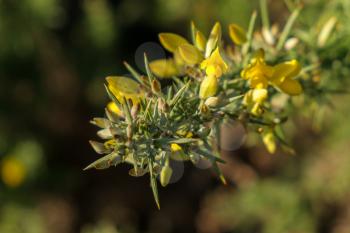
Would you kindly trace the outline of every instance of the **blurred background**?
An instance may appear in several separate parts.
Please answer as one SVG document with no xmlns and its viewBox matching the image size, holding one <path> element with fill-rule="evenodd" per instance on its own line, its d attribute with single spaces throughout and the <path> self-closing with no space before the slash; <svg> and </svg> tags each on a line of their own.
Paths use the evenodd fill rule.
<svg viewBox="0 0 350 233">
<path fill-rule="evenodd" d="M 222 152 L 228 163 L 222 168 L 230 184 L 224 187 L 209 169 L 196 169 L 190 164 L 185 164 L 181 180 L 160 190 L 161 210 L 157 210 L 153 199 L 148 177 L 136 178 L 128 176 L 128 165 L 98 171 L 94 170 L 82 171 L 85 166 L 99 157 L 88 144 L 88 139 L 97 139 L 95 127 L 88 122 L 93 117 L 102 116 L 108 99 L 103 86 L 106 75 L 123 75 L 127 70 L 121 65 L 124 60 L 136 67 L 140 67 L 140 57 L 147 48 L 157 48 L 158 32 L 174 32 L 189 36 L 189 24 L 191 19 L 207 34 L 215 21 L 220 20 L 225 31 L 227 24 L 235 22 L 247 28 L 252 11 L 258 9 L 258 1 L 250 0 L 80 0 L 0 0 L 0 229 L 0 233 L 132 233 L 140 232 L 165 233 L 169 232 L 306 233 L 319 232 L 350 233 L 350 125 L 347 117 L 350 112 L 349 95 L 333 95 L 327 107 L 315 108 L 314 116 L 323 116 L 322 124 L 310 117 L 310 112 L 302 110 L 292 119 L 293 125 L 288 126 L 288 134 L 296 151 L 296 156 L 287 155 L 279 151 L 276 155 L 269 155 L 261 143 L 256 145 L 248 138 L 243 146 L 234 150 Z M 306 31 L 316 30 L 320 15 L 329 16 L 335 15 L 344 22 L 350 23 L 350 4 L 348 0 L 303 0 L 304 7 L 299 24 Z M 342 45 L 330 50 L 317 51 L 325 58 L 329 76 L 335 69 L 340 78 L 350 75 L 349 38 Z M 270 20 L 283 25 L 290 13 L 287 9 L 293 1 L 275 1 L 269 0 Z M 161 50 L 153 56 L 163 55 Z"/>
</svg>

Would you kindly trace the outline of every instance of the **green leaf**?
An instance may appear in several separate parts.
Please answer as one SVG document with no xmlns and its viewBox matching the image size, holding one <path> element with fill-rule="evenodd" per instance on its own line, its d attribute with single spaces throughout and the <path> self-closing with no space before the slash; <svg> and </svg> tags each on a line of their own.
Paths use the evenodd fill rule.
<svg viewBox="0 0 350 233">
<path fill-rule="evenodd" d="M 267 1 L 265 0 L 260 0 L 260 4 L 261 16 L 263 27 L 269 30 L 270 28 L 269 14 L 268 10 Z"/>
<path fill-rule="evenodd" d="M 159 139 L 156 139 L 155 142 L 163 144 L 170 144 L 174 143 L 179 144 L 184 144 L 198 142 L 199 140 L 200 139 L 188 138 L 163 138 Z"/>
<path fill-rule="evenodd" d="M 204 148 L 205 147 L 200 147 L 200 148 L 196 150 L 196 153 L 201 155 L 207 158 L 212 161 L 223 163 L 226 163 L 226 161 L 216 156 L 210 151 Z"/>
<path fill-rule="evenodd" d="M 122 104 L 122 108 L 126 118 L 127 123 L 130 125 L 132 125 L 133 121 L 132 120 L 131 112 L 129 104 L 126 98 L 124 96 L 124 104 Z"/>
<path fill-rule="evenodd" d="M 227 182 L 221 170 L 216 162 L 215 163 L 214 161 L 213 166 L 215 172 L 219 177 L 221 181 L 224 185 L 227 185 Z"/>
<path fill-rule="evenodd" d="M 146 71 L 149 81 L 150 87 L 152 84 L 153 79 L 155 79 L 150 69 L 148 59 L 146 53 L 144 53 L 144 60 Z"/>
<path fill-rule="evenodd" d="M 189 87 L 190 82 L 189 82 L 185 84 L 175 95 L 171 101 L 169 105 L 171 106 L 169 107 L 171 107 L 175 106 L 178 101 L 182 98 Z"/>
<path fill-rule="evenodd" d="M 148 168 L 149 166 L 150 179 L 150 183 L 152 190 L 155 201 L 158 209 L 160 209 L 160 205 L 158 192 L 157 185 L 156 177 L 153 172 L 153 163 L 151 159 L 149 159 L 149 164 Z"/>
<path fill-rule="evenodd" d="M 121 104 L 117 98 L 112 94 L 114 93 L 111 93 L 107 85 L 105 84 L 104 84 L 106 91 L 110 99 L 116 104 L 119 109 L 123 109 Z"/>
<path fill-rule="evenodd" d="M 123 63 L 127 69 L 131 74 L 139 83 L 143 83 L 141 77 L 141 75 L 131 66 L 125 61 Z"/>
<path fill-rule="evenodd" d="M 299 6 L 294 9 L 292 13 L 289 17 L 283 30 L 280 36 L 277 46 L 277 50 L 281 50 L 283 48 L 284 44 L 288 37 L 293 25 L 299 14 L 301 10 L 301 7 Z"/>
<path fill-rule="evenodd" d="M 254 11 L 251 16 L 248 29 L 247 36 L 247 42 L 244 47 L 243 45 L 242 52 L 242 53 L 244 57 L 244 63 L 243 61 L 244 67 L 248 62 L 248 57 L 247 55 L 250 50 L 252 44 L 253 36 L 255 25 L 256 20 L 257 16 L 257 12 L 255 11 Z"/>
<path fill-rule="evenodd" d="M 92 168 L 99 169 L 106 169 L 110 167 L 111 166 L 115 166 L 120 163 L 121 163 L 122 160 L 118 153 L 114 152 L 112 153 L 107 155 L 97 160 L 86 167 L 82 170 L 87 170 Z"/>
</svg>

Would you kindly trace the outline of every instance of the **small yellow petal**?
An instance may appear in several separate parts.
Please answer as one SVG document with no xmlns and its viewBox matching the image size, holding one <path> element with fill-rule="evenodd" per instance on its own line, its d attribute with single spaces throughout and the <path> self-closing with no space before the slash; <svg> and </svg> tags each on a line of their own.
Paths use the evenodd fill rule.
<svg viewBox="0 0 350 233">
<path fill-rule="evenodd" d="M 143 97 L 144 94 L 138 82 L 137 82 L 130 78 L 122 76 L 110 76 L 106 78 L 108 85 L 109 89 L 116 98 L 122 103 L 124 100 L 124 98 L 132 100 L 134 104 L 139 102 L 139 99 Z"/>
<path fill-rule="evenodd" d="M 206 76 L 202 82 L 200 86 L 200 90 L 199 95 L 201 99 L 205 99 L 207 98 L 215 95 L 217 91 L 218 87 L 218 82 L 216 77 L 214 76 Z"/>
<path fill-rule="evenodd" d="M 114 102 L 109 102 L 107 106 L 107 109 L 111 112 L 119 116 L 123 116 L 123 113 Z"/>
<path fill-rule="evenodd" d="M 254 89 L 252 93 L 252 101 L 255 102 L 261 103 L 265 101 L 268 95 L 268 93 L 266 89 Z"/>
<path fill-rule="evenodd" d="M 220 23 L 218 22 L 216 22 L 212 29 L 207 42 L 205 52 L 205 56 L 206 58 L 210 56 L 214 49 L 217 47 L 221 40 L 221 36 L 222 32 Z"/>
<path fill-rule="evenodd" d="M 159 39 L 164 48 L 171 52 L 173 52 L 181 45 L 185 44 L 189 44 L 189 42 L 183 37 L 179 35 L 172 33 L 160 33 L 159 35 Z"/>
<path fill-rule="evenodd" d="M 222 71 L 220 66 L 213 64 L 215 65 L 208 65 L 206 68 L 206 74 L 209 76 L 219 77 L 222 76 Z"/>
<path fill-rule="evenodd" d="M 265 145 L 269 153 L 274 154 L 276 150 L 276 146 L 275 137 L 273 133 L 274 132 L 269 131 L 265 133 L 264 132 L 262 136 L 263 142 Z"/>
<path fill-rule="evenodd" d="M 284 62 L 274 66 L 273 69 L 273 74 L 271 78 L 271 82 L 273 82 L 278 85 L 278 82 L 280 82 L 282 78 L 287 77 L 287 78 L 291 78 L 296 76 L 300 73 L 301 69 L 301 67 L 298 61 L 296 60 L 292 60 L 290 61 Z"/>
<path fill-rule="evenodd" d="M 160 59 L 150 62 L 149 64 L 151 71 L 157 76 L 161 78 L 167 78 L 173 76 L 175 76 L 179 74 L 179 72 L 177 68 L 173 59 Z"/>
<path fill-rule="evenodd" d="M 259 103 L 255 103 L 251 109 L 250 111 L 253 115 L 258 116 L 260 116 L 263 112 L 262 107 L 261 109 L 261 104 Z"/>
<path fill-rule="evenodd" d="M 246 34 L 245 30 L 238 25 L 236 24 L 230 24 L 229 27 L 229 34 L 231 39 L 235 44 L 239 45 L 244 44 L 247 40 Z"/>
<path fill-rule="evenodd" d="M 180 53 L 179 49 L 176 49 L 174 53 L 174 60 L 177 67 L 183 67 L 185 64 L 185 62 L 180 54 Z"/>
<path fill-rule="evenodd" d="M 258 88 L 262 89 L 266 89 L 268 86 L 268 80 L 264 77 L 266 76 L 255 76 L 252 78 L 250 78 L 250 87 L 254 89 Z"/>
<path fill-rule="evenodd" d="M 178 47 L 180 56 L 181 56 L 184 62 L 188 65 L 194 65 L 199 63 L 203 60 L 203 56 L 201 52 L 194 46 L 189 44 L 184 44 Z"/>
<path fill-rule="evenodd" d="M 174 152 L 181 151 L 182 149 L 183 148 L 179 145 L 175 143 L 174 143 L 172 144 L 171 145 L 171 151 Z"/>
<path fill-rule="evenodd" d="M 205 49 L 205 45 L 206 47 L 207 40 L 203 34 L 204 33 L 202 33 L 199 31 L 197 31 L 195 35 L 195 44 L 197 48 L 201 51 L 204 51 Z"/>
<path fill-rule="evenodd" d="M 290 95 L 297 95 L 301 94 L 303 90 L 301 84 L 300 85 L 299 81 L 291 79 L 292 78 L 286 78 L 282 81 L 283 82 L 276 87 L 281 90 L 283 92 Z"/>
<path fill-rule="evenodd" d="M 188 132 L 186 135 L 186 138 L 192 138 L 193 137 L 193 133 L 192 132 Z"/>
</svg>

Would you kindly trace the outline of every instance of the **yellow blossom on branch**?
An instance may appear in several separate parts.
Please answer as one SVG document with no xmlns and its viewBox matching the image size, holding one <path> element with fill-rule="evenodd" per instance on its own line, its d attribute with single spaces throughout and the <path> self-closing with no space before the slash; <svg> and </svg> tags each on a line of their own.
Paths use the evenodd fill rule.
<svg viewBox="0 0 350 233">
<path fill-rule="evenodd" d="M 211 55 L 201 63 L 201 69 L 204 69 L 207 75 L 209 76 L 213 76 L 217 78 L 221 77 L 224 74 L 228 71 L 228 66 L 222 57 L 219 51 L 219 47 L 217 47 Z"/>
<path fill-rule="evenodd" d="M 250 82 L 250 87 L 255 89 L 256 88 L 267 88 L 269 84 L 273 86 L 277 89 L 287 94 L 292 95 L 298 95 L 302 93 L 302 88 L 300 84 L 294 77 L 298 75 L 301 69 L 301 67 L 297 61 L 293 60 L 281 63 L 274 66 L 270 66 L 266 64 L 264 57 L 264 52 L 261 48 L 253 58 L 247 68 L 244 69 L 241 73 L 242 77 Z"/>
</svg>

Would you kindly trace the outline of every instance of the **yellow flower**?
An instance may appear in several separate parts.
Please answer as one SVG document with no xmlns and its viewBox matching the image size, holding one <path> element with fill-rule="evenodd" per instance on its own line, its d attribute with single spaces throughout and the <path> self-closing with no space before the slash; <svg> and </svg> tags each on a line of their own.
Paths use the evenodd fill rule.
<svg viewBox="0 0 350 233">
<path fill-rule="evenodd" d="M 7 158 L 2 162 L 1 171 L 1 176 L 3 181 L 7 186 L 12 187 L 17 187 L 21 185 L 24 181 L 26 176 L 26 169 L 23 164 L 19 161 L 13 158 Z"/>
<path fill-rule="evenodd" d="M 175 143 L 174 143 L 170 145 L 171 155 L 171 159 L 178 161 L 182 161 L 186 159 L 186 157 L 181 146 Z"/>
<path fill-rule="evenodd" d="M 170 61 L 164 59 L 159 61 L 154 65 L 150 64 L 151 69 L 157 76 L 162 77 L 172 77 L 170 76 L 181 74 L 185 65 L 193 66 L 200 63 L 203 59 L 203 55 L 199 49 L 195 46 L 190 44 L 186 39 L 179 35 L 171 33 L 160 33 L 159 36 L 160 41 L 164 48 L 168 50 L 169 52 L 173 53 L 174 57 L 173 62 L 168 62 Z M 161 69 L 160 65 L 161 66 L 166 68 Z M 162 72 L 158 71 L 161 70 Z"/>
<path fill-rule="evenodd" d="M 144 97 L 144 93 L 139 83 L 130 78 L 122 76 L 110 76 L 106 78 L 108 85 L 109 90 L 113 93 L 112 94 L 118 99 L 118 101 L 122 103 L 124 102 L 124 98 L 132 100 L 133 104 L 137 104 L 140 102 L 140 98 Z"/>
<path fill-rule="evenodd" d="M 209 76 L 213 76 L 217 78 L 218 78 L 224 74 L 228 71 L 228 65 L 226 64 L 219 51 L 219 47 L 217 47 L 211 55 L 201 63 L 201 69 L 204 69 L 207 75 Z"/>
<path fill-rule="evenodd" d="M 266 89 L 269 84 L 272 85 L 279 90 L 287 94 L 292 95 L 298 95 L 302 93 L 302 86 L 298 81 L 293 79 L 294 77 L 298 75 L 301 69 L 300 64 L 295 60 L 293 60 L 281 63 L 274 66 L 273 67 L 266 64 L 264 58 L 264 52 L 261 48 L 254 57 L 248 67 L 244 69 L 241 73 L 242 77 L 250 82 L 250 87 L 256 89 Z"/>
<path fill-rule="evenodd" d="M 203 99 L 207 99 L 207 98 L 215 95 L 217 91 L 218 87 L 218 81 L 216 77 L 212 75 L 210 76 L 206 76 L 201 83 L 199 93 L 200 98 Z"/>
<path fill-rule="evenodd" d="M 301 70 L 301 66 L 297 60 L 292 60 L 290 61 L 284 62 L 274 66 L 274 70 L 273 74 L 271 78 L 271 83 L 278 89 L 287 94 L 292 95 L 298 95 L 302 93 L 302 87 L 300 83 L 296 80 L 292 79 L 299 74 Z"/>
<path fill-rule="evenodd" d="M 251 89 L 252 88 L 267 88 L 268 86 L 268 82 L 269 78 L 273 75 L 273 67 L 270 66 L 265 63 L 264 56 L 264 51 L 261 49 L 257 51 L 257 52 L 251 61 L 247 68 L 244 69 L 241 73 L 241 75 L 244 79 L 249 80 Z"/>
<path fill-rule="evenodd" d="M 235 44 L 239 45 L 244 44 L 247 40 L 246 33 L 243 28 L 236 24 L 230 24 L 229 27 L 229 35 L 231 39 Z"/>
<path fill-rule="evenodd" d="M 152 72 L 157 76 L 161 78 L 163 78 L 175 76 L 179 74 L 178 68 L 177 68 L 175 63 L 173 59 L 157 59 L 159 60 L 155 60 L 149 63 L 149 66 Z"/>
</svg>

